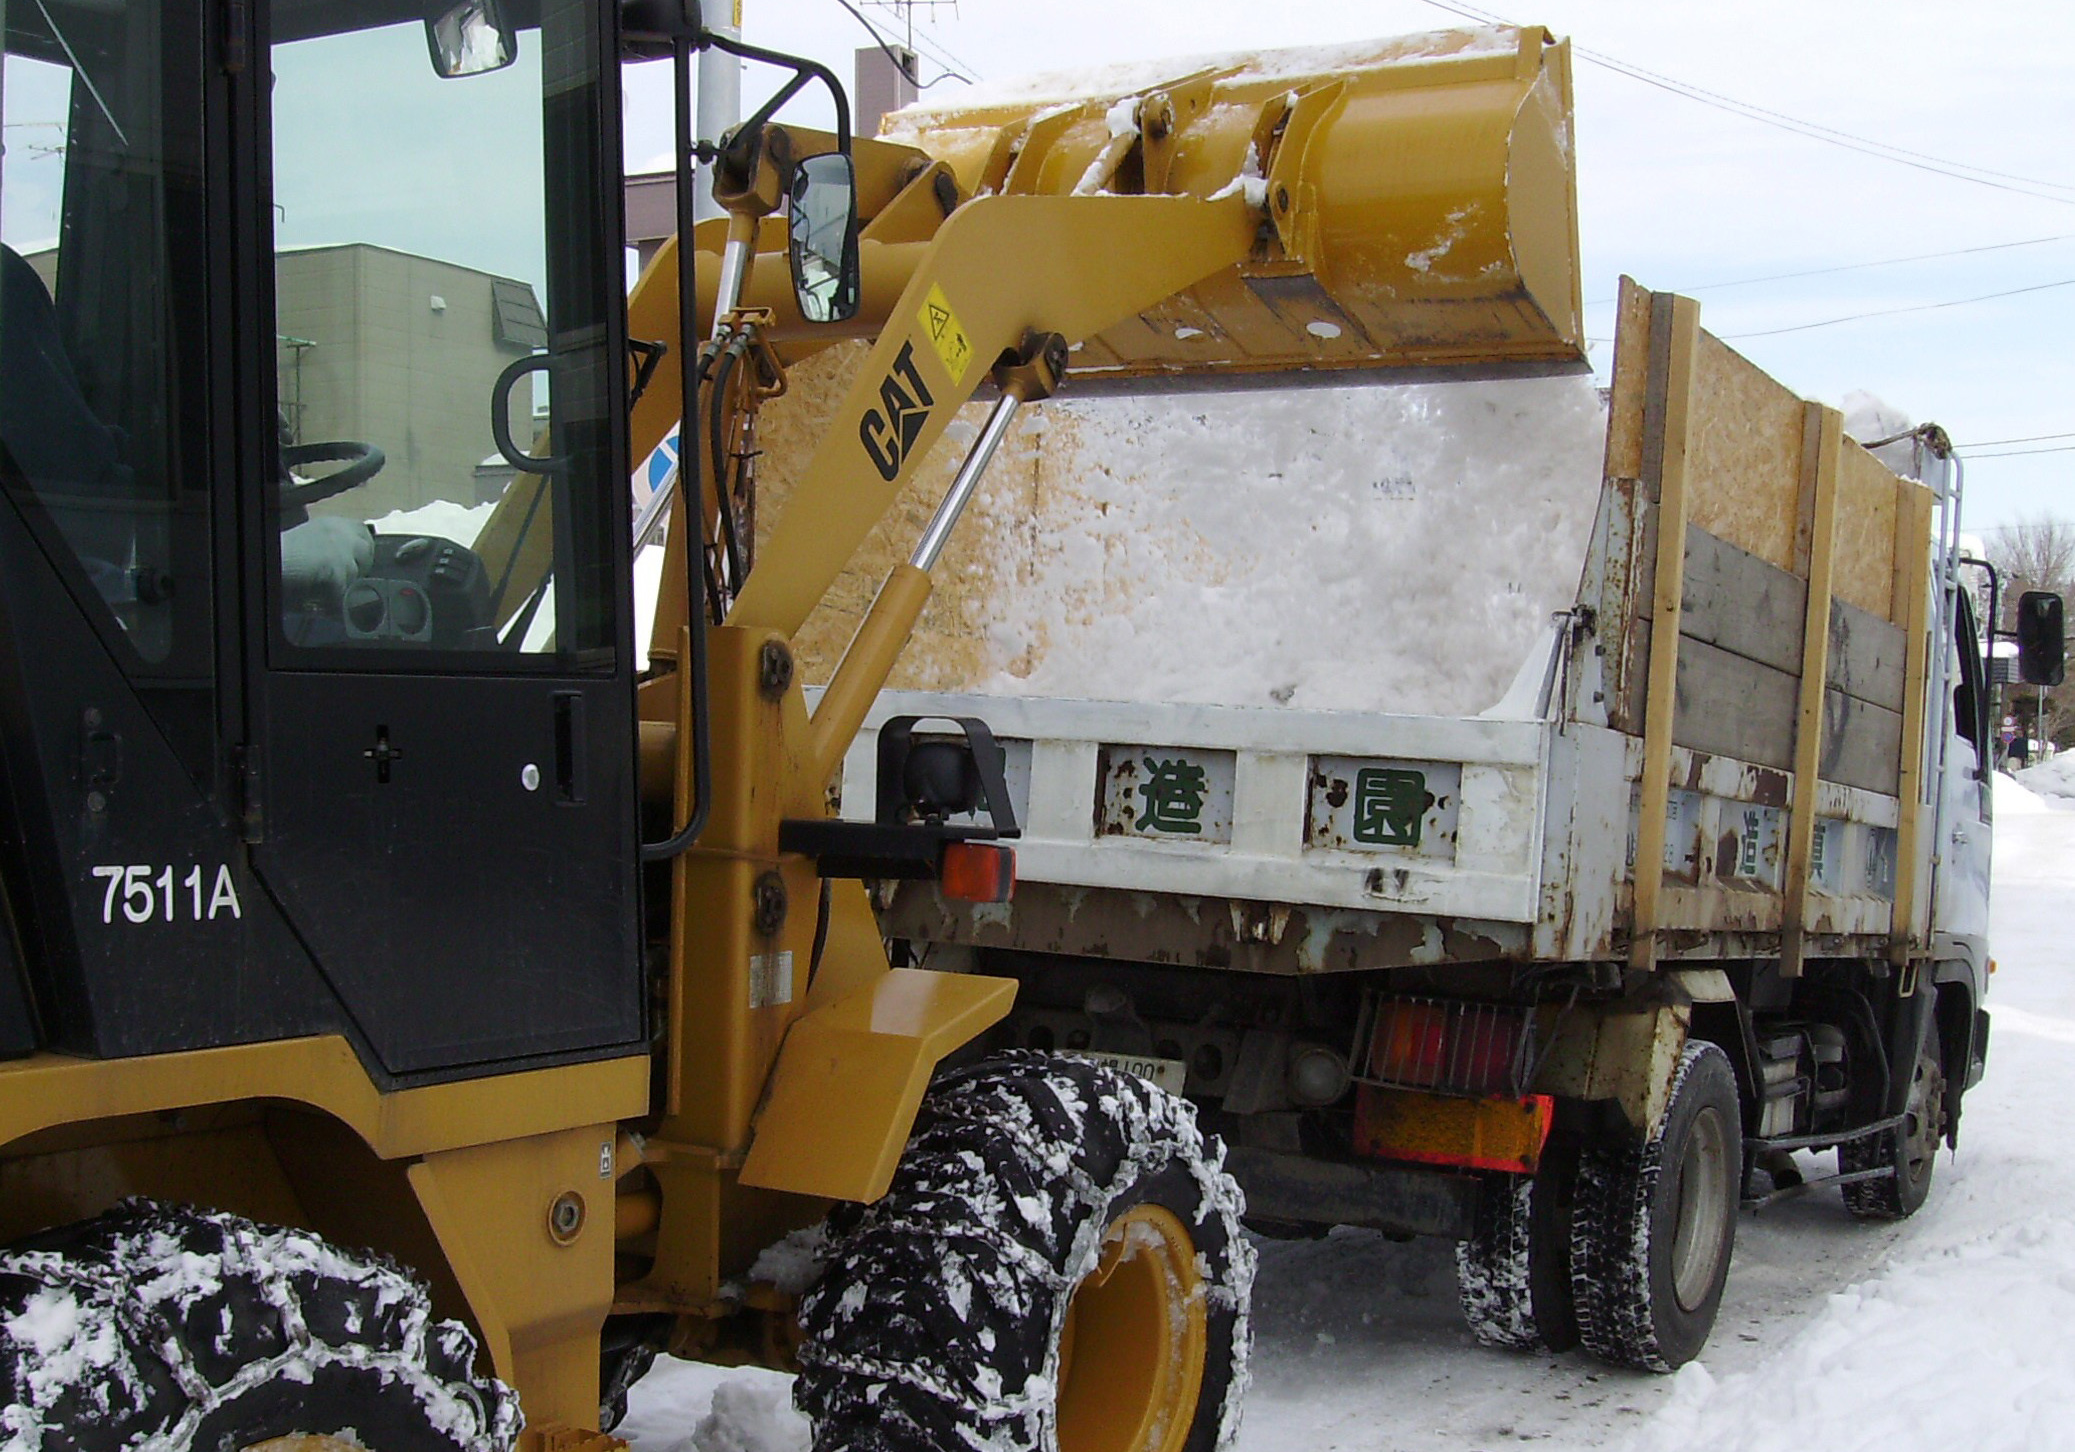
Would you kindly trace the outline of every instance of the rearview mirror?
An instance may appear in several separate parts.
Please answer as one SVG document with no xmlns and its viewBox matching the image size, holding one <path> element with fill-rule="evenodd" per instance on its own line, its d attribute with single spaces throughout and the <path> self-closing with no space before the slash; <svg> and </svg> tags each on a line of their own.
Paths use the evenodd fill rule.
<svg viewBox="0 0 2075 1452">
<path fill-rule="evenodd" d="M 855 178 L 851 157 L 841 153 L 825 153 L 801 160 L 794 169 L 788 200 L 789 250 L 798 307 L 809 323 L 845 322 L 857 313 L 860 302 L 860 270 L 857 235 Z"/>
<path fill-rule="evenodd" d="M 491 73 L 511 65 L 519 55 L 516 30 L 504 13 L 500 0 L 462 0 L 438 16 L 425 21 L 427 43 L 435 72 L 444 79 Z"/>
<path fill-rule="evenodd" d="M 2021 680 L 2028 685 L 2057 686 L 2063 683 L 2065 647 L 2062 596 L 2051 592 L 2027 591 L 2020 596 L 2017 609 L 2018 663 Z"/>
</svg>

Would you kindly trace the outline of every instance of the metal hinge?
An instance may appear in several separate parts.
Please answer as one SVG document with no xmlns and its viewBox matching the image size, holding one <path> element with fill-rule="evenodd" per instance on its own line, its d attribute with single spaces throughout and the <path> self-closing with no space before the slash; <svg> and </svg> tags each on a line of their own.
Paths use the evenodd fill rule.
<svg viewBox="0 0 2075 1452">
<path fill-rule="evenodd" d="M 221 12 L 221 65 L 225 74 L 240 75 L 247 67 L 249 56 L 249 0 L 223 0 Z"/>
</svg>

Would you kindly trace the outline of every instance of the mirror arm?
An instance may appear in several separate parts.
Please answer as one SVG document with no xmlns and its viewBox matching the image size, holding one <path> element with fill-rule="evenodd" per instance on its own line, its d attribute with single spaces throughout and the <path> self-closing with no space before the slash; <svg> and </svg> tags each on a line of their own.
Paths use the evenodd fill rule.
<svg viewBox="0 0 2075 1452">
<path fill-rule="evenodd" d="M 795 77 L 741 125 L 737 134 L 754 135 L 789 100 L 810 81 L 819 80 L 830 92 L 835 108 L 837 149 L 848 156 L 851 149 L 850 111 L 847 94 L 840 80 L 826 67 L 812 60 L 762 48 L 707 31 L 701 34 L 699 43 L 744 59 L 754 60 L 792 71 Z"/>
</svg>

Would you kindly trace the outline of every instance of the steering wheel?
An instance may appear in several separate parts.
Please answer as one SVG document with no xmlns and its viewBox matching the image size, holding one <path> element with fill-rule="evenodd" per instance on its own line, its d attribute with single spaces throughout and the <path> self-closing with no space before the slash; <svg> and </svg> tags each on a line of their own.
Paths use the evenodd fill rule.
<svg viewBox="0 0 2075 1452">
<path fill-rule="evenodd" d="M 282 445 L 281 458 L 284 468 L 291 469 L 314 463 L 339 462 L 341 467 L 322 477 L 305 482 L 283 482 L 280 487 L 280 508 L 284 514 L 342 494 L 368 482 L 385 467 L 386 457 L 382 449 L 372 443 L 356 441 L 334 441 Z"/>
</svg>

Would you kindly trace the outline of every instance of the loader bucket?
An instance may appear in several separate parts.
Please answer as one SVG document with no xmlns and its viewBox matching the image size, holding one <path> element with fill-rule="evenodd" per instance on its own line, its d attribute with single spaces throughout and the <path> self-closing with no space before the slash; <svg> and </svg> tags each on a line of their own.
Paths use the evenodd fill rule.
<svg viewBox="0 0 2075 1452">
<path fill-rule="evenodd" d="M 1422 366 L 1529 372 L 1583 366 L 1568 46 L 1541 29 L 1488 28 L 1349 45 L 1210 57 L 1007 83 L 887 116 L 880 134 L 949 165 L 964 195 L 1092 192 L 1219 194 L 1237 187 L 1263 205 L 1262 235 L 1250 259 L 1086 341 L 1072 360 L 1077 380 Z"/>
</svg>

